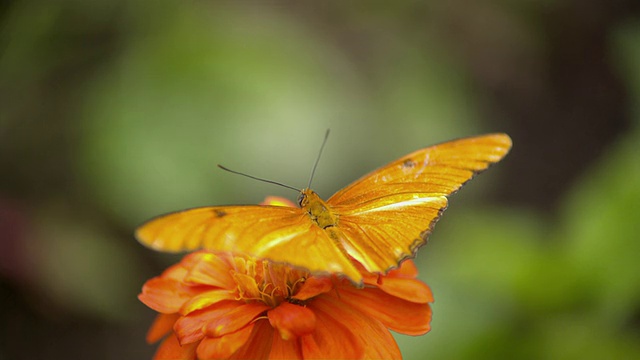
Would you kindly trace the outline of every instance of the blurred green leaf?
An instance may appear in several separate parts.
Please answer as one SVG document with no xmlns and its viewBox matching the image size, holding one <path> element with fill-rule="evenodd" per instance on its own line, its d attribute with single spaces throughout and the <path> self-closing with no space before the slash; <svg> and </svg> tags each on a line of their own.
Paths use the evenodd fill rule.
<svg viewBox="0 0 640 360">
<path fill-rule="evenodd" d="M 640 300 L 640 263 L 637 258 L 640 253 L 640 243 L 637 238 L 640 209 L 640 155 L 637 148 L 639 137 L 630 136 L 621 141 L 598 161 L 596 166 L 583 177 L 583 181 L 570 193 L 563 215 L 565 225 L 562 234 L 566 242 L 566 260 L 580 271 L 581 280 L 588 280 L 590 287 L 590 301 L 596 303 L 603 318 L 618 324 L 623 323 L 635 310 Z"/>
<path fill-rule="evenodd" d="M 423 339 L 399 337 L 402 344 L 413 344 L 408 350 L 407 359 L 418 359 L 429 353 L 430 359 L 467 358 L 473 348 L 501 341 L 498 334 L 510 331 L 510 319 L 518 313 L 520 305 L 519 293 L 523 285 L 535 287 L 536 281 L 531 276 L 543 254 L 538 240 L 545 231 L 544 225 L 526 212 L 506 211 L 490 207 L 484 208 L 482 212 L 472 208 L 449 210 L 434 232 L 428 245 L 421 249 L 417 259 L 420 269 L 420 275 L 433 289 L 435 298 L 432 331 Z M 488 352 L 486 358 L 494 358 L 511 350 L 495 348 L 493 352 Z M 412 349 L 419 343 L 421 349 Z"/>
</svg>

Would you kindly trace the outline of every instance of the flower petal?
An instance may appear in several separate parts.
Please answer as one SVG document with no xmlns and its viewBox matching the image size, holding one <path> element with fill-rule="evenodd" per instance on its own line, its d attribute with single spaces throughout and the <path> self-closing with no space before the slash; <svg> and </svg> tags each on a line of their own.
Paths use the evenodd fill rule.
<svg viewBox="0 0 640 360">
<path fill-rule="evenodd" d="M 272 345 L 272 340 L 274 336 L 274 330 L 267 321 L 260 320 L 254 323 L 253 330 L 245 345 L 236 351 L 229 359 L 269 359 Z"/>
<path fill-rule="evenodd" d="M 292 298 L 303 301 L 314 297 L 323 293 L 329 292 L 333 289 L 334 285 L 332 279 L 328 277 L 321 277 L 311 276 L 304 282 L 297 293 Z"/>
<path fill-rule="evenodd" d="M 148 331 L 146 336 L 146 340 L 149 344 L 154 343 L 159 340 L 171 331 L 176 321 L 179 319 L 180 315 L 176 313 L 177 314 L 157 314 L 156 318 L 151 326 Z"/>
<path fill-rule="evenodd" d="M 383 277 L 381 283 L 377 286 L 386 293 L 411 302 L 424 304 L 434 301 L 433 295 L 429 287 L 424 283 L 416 279 L 397 277 Z"/>
<path fill-rule="evenodd" d="M 241 298 L 250 299 L 258 299 L 261 297 L 261 293 L 260 289 L 257 284 L 255 277 L 245 274 L 238 273 L 234 273 L 232 276 L 239 290 L 239 294 Z"/>
<path fill-rule="evenodd" d="M 235 332 L 219 337 L 205 337 L 198 346 L 197 353 L 199 359 L 209 359 L 228 358 L 241 347 L 246 343 L 252 333 L 254 324 L 250 324 L 245 327 Z"/>
<path fill-rule="evenodd" d="M 316 330 L 311 334 L 300 338 L 303 358 L 322 358 L 327 359 L 350 358 L 362 358 L 365 346 L 354 332 L 364 331 L 360 327 L 362 321 L 357 321 L 350 309 L 345 310 L 341 308 L 343 304 L 338 301 L 327 300 L 328 296 L 321 296 L 309 304 L 309 308 L 316 314 Z"/>
<path fill-rule="evenodd" d="M 147 281 L 143 286 L 142 293 L 138 295 L 139 300 L 149 307 L 161 313 L 169 314 L 178 312 L 181 306 L 201 290 L 199 290 L 185 285 L 178 280 L 170 278 L 160 277 L 156 277 Z"/>
<path fill-rule="evenodd" d="M 192 267 L 184 279 L 185 282 L 196 284 L 208 285 L 226 289 L 233 289 L 236 285 L 229 272 L 231 267 L 229 256 L 225 253 L 200 252 L 194 260 Z"/>
<path fill-rule="evenodd" d="M 312 302 L 309 306 L 316 313 L 317 321 L 316 331 L 312 335 L 301 337 L 304 358 L 361 358 L 384 359 L 401 359 L 401 353 L 392 335 L 381 322 L 360 312 L 358 308 L 353 307 L 337 298 L 329 296 L 322 296 Z M 355 288 L 354 291 L 363 291 Z"/>
<path fill-rule="evenodd" d="M 232 291 L 220 289 L 209 291 L 201 293 L 195 296 L 182 305 L 179 311 L 181 315 L 186 315 L 196 310 L 202 309 L 224 300 L 235 300 L 235 291 Z"/>
<path fill-rule="evenodd" d="M 297 338 L 286 340 L 279 336 L 273 336 L 273 340 L 270 354 L 268 359 L 288 359 L 286 360 L 295 359 L 303 359 L 301 347 L 300 342 Z"/>
<path fill-rule="evenodd" d="M 206 335 L 210 337 L 219 337 L 236 331 L 244 327 L 262 313 L 269 309 L 269 307 L 262 303 L 239 303 L 235 307 L 225 312 L 219 312 L 219 316 L 210 320 L 205 324 L 203 330 Z"/>
<path fill-rule="evenodd" d="M 230 311 L 240 306 L 241 302 L 235 301 L 222 301 L 211 307 L 195 311 L 187 315 L 180 318 L 174 325 L 174 331 L 176 334 L 182 345 L 201 340 L 204 336 L 203 330 L 205 325 L 224 316 Z"/>
<path fill-rule="evenodd" d="M 418 271 L 413 260 L 406 260 L 402 263 L 398 269 L 391 270 L 387 275 L 387 277 L 401 277 L 414 278 L 418 275 Z"/>
<path fill-rule="evenodd" d="M 263 205 L 280 206 L 292 207 L 296 207 L 296 205 L 288 199 L 282 197 L 276 196 L 267 196 L 264 201 L 259 204 Z"/>
<path fill-rule="evenodd" d="M 301 350 L 303 354 L 303 358 L 307 359 L 311 359 L 323 353 L 315 339 L 317 337 L 323 337 L 322 332 L 327 330 L 320 329 L 318 334 L 314 334 L 306 335 L 300 338 Z"/>
<path fill-rule="evenodd" d="M 197 343 L 185 345 L 181 346 L 176 337 L 172 334 L 165 339 L 159 347 L 155 354 L 153 358 L 155 360 L 196 360 L 196 349 Z"/>
<path fill-rule="evenodd" d="M 390 295 L 379 289 L 375 288 L 356 289 L 348 287 L 339 288 L 340 299 L 370 317 L 378 320 L 390 329 L 404 334 L 413 335 L 422 335 L 430 330 L 431 310 L 430 305 L 426 303 L 422 304 L 412 302 Z"/>
<path fill-rule="evenodd" d="M 173 279 L 181 281 L 183 280 L 185 275 L 187 274 L 188 270 L 184 265 L 184 259 L 179 263 L 171 266 L 164 271 L 163 272 L 160 277 Z"/>
<path fill-rule="evenodd" d="M 301 306 L 292 304 L 288 302 L 284 302 L 275 308 L 268 311 L 268 316 L 270 324 L 279 331 L 280 335 L 283 340 L 288 340 L 294 337 L 306 335 L 314 331 L 315 329 L 316 321 L 315 314 L 308 308 Z"/>
</svg>

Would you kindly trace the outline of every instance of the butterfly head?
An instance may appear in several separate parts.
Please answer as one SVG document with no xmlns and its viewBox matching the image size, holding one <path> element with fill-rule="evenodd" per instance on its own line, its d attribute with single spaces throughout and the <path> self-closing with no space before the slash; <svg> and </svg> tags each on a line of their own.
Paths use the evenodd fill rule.
<svg viewBox="0 0 640 360">
<path fill-rule="evenodd" d="M 302 208 L 307 208 L 312 207 L 316 204 L 321 205 L 326 208 L 326 204 L 320 197 L 317 193 L 309 188 L 304 188 L 306 189 L 301 190 L 297 200 L 298 205 Z"/>
</svg>

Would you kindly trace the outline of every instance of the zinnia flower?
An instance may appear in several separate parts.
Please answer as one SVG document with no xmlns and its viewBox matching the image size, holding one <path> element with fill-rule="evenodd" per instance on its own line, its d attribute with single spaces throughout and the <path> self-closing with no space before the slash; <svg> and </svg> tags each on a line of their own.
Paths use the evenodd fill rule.
<svg viewBox="0 0 640 360">
<path fill-rule="evenodd" d="M 428 286 L 416 279 L 417 271 L 412 261 L 406 261 L 398 268 L 385 275 L 369 274 L 360 266 L 364 279 L 364 288 L 355 287 L 349 280 L 332 275 L 314 275 L 302 269 L 229 252 L 199 251 L 184 257 L 181 262 L 165 270 L 163 274 L 146 282 L 139 297 L 143 303 L 160 313 L 147 334 L 148 342 L 153 343 L 166 336 L 155 355 L 154 359 L 213 359 L 224 358 L 255 359 L 281 358 L 294 359 L 321 358 L 372 358 L 385 359 L 400 358 L 401 354 L 389 330 L 411 335 L 422 335 L 430 330 L 432 294 Z"/>
</svg>

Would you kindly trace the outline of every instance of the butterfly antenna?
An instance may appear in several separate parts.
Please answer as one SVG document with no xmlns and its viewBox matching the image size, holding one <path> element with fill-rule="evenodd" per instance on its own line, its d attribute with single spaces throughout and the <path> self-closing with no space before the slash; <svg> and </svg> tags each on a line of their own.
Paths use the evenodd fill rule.
<svg viewBox="0 0 640 360">
<path fill-rule="evenodd" d="M 331 129 L 327 129 L 325 135 L 324 139 L 321 146 L 318 156 L 313 167 L 307 188 L 310 188 L 316 169 L 322 154 L 324 148 L 329 136 L 330 130 Z"/>
<path fill-rule="evenodd" d="M 286 188 L 294 190 L 298 192 L 301 192 L 301 190 L 291 186 L 274 181 L 256 177 L 243 173 L 229 169 L 219 164 L 217 166 L 223 170 L 227 171 L 231 173 L 247 177 L 259 181 L 277 185 Z"/>
</svg>

